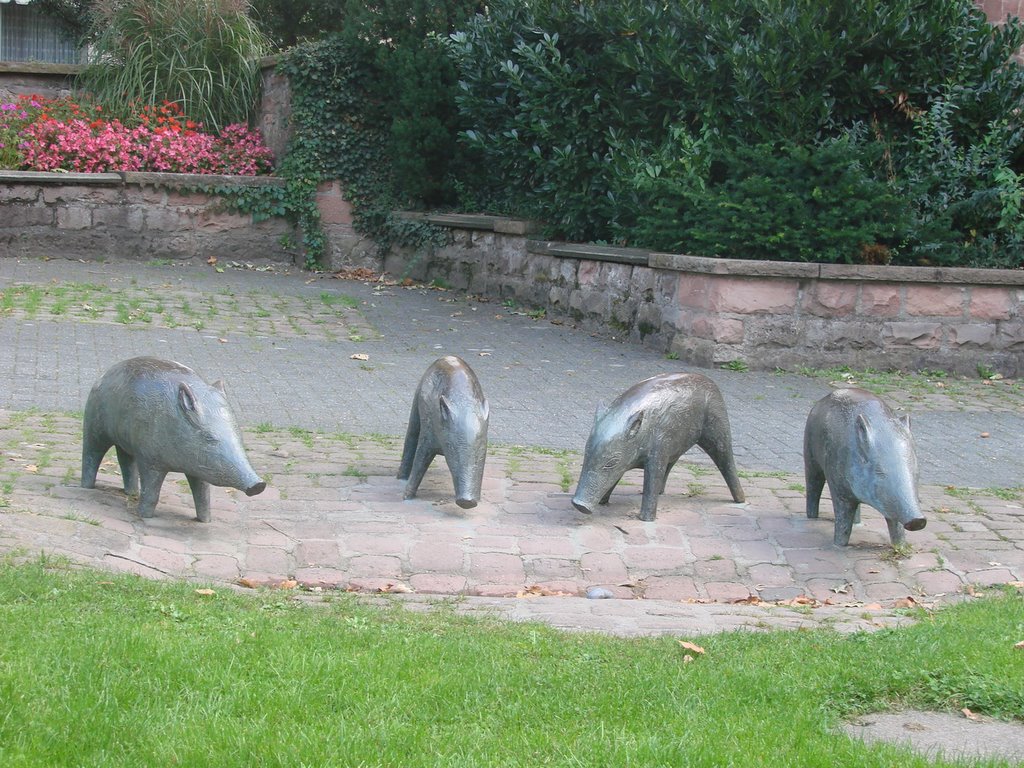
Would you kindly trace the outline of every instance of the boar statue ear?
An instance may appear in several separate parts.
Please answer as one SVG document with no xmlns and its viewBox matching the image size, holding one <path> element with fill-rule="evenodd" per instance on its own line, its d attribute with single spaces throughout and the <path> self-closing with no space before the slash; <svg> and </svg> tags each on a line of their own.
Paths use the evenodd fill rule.
<svg viewBox="0 0 1024 768">
<path fill-rule="evenodd" d="M 223 380 L 219 379 L 212 383 L 212 388 L 218 391 L 223 395 L 226 395 L 225 386 Z"/>
<path fill-rule="evenodd" d="M 608 409 L 603 401 L 599 401 L 596 407 L 594 420 L 595 424 L 607 413 Z"/>
<path fill-rule="evenodd" d="M 451 405 L 446 396 L 442 395 L 439 398 L 439 406 L 442 423 L 448 424 L 452 418 L 452 410 Z"/>
<path fill-rule="evenodd" d="M 183 414 L 190 422 L 195 423 L 199 420 L 199 403 L 191 387 L 186 382 L 180 382 L 178 389 L 178 404 Z"/>
<path fill-rule="evenodd" d="M 482 403 L 482 419 L 486 422 L 489 418 L 489 403 L 487 399 L 484 399 Z"/>
<path fill-rule="evenodd" d="M 633 439 L 640 430 L 644 417 L 644 411 L 641 410 L 631 416 L 628 421 L 626 427 L 626 439 Z"/>
<path fill-rule="evenodd" d="M 898 416 L 898 420 L 909 433 L 911 429 L 911 418 L 909 413 L 905 413 Z"/>
</svg>

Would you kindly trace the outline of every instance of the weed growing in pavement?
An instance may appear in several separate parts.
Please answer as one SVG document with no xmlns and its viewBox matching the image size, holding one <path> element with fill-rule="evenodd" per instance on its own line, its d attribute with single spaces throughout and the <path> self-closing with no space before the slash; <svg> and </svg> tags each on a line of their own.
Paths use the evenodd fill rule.
<svg viewBox="0 0 1024 768">
<path fill-rule="evenodd" d="M 747 479 L 768 478 L 783 479 L 788 477 L 789 473 L 782 471 L 762 471 L 738 470 L 737 473 L 740 478 Z"/>
<path fill-rule="evenodd" d="M 339 306 L 350 309 L 358 309 L 359 305 L 359 301 L 355 298 L 344 294 L 334 294 L 323 292 L 320 295 L 320 299 L 323 304 L 329 307 Z"/>
<path fill-rule="evenodd" d="M 100 526 L 101 522 L 93 518 L 92 518 L 75 513 L 67 513 L 58 517 L 61 519 L 77 522 L 79 522 L 93 526 Z"/>
<path fill-rule="evenodd" d="M 288 433 L 294 438 L 299 440 L 308 448 L 312 448 L 314 444 L 314 433 L 310 430 L 298 427 L 288 427 Z"/>
<path fill-rule="evenodd" d="M 894 562 L 908 558 L 913 552 L 913 545 L 905 541 L 903 544 L 893 545 L 881 554 L 879 555 L 880 559 L 890 562 Z"/>
<path fill-rule="evenodd" d="M 702 465 L 691 463 L 684 463 L 682 466 L 696 478 L 707 476 L 712 474 L 712 470 L 708 467 Z"/>
<path fill-rule="evenodd" d="M 865 388 L 880 395 L 906 391 L 913 399 L 942 394 L 954 399 L 962 399 L 980 392 L 989 395 L 993 393 L 1014 396 L 1024 394 L 1021 382 L 1002 380 L 998 374 L 983 366 L 979 366 L 979 379 L 971 379 L 939 370 L 924 369 L 914 372 L 893 370 L 883 371 L 875 369 L 853 369 L 847 365 L 828 368 L 797 367 L 793 372 L 808 377 Z"/>
</svg>

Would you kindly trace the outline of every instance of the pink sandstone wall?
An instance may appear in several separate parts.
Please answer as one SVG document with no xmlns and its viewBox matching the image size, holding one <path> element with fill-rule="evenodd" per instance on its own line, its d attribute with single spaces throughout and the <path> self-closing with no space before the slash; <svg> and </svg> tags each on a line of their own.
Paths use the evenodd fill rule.
<svg viewBox="0 0 1024 768">
<path fill-rule="evenodd" d="M 738 361 L 757 369 L 840 366 L 905 370 L 940 369 L 974 376 L 981 365 L 1013 378 L 1024 374 L 1024 271 L 802 264 L 719 259 L 530 240 L 526 224 L 499 218 L 449 215 L 423 217 L 451 229 L 451 242 L 447 247 L 416 253 L 395 249 L 380 265 L 395 277 L 437 281 L 455 288 L 545 311 L 547 317 L 672 353 L 688 363 L 710 367 Z"/>
<path fill-rule="evenodd" d="M 93 174 L 64 174 L 0 171 L 0 257 L 147 260 L 151 259 L 194 260 L 278 261 L 292 263 L 296 252 L 286 244 L 297 242 L 299 236 L 291 225 L 282 219 L 254 222 L 252 216 L 225 211 L 219 198 L 194 190 L 199 185 L 229 184 L 280 185 L 282 180 L 264 177 L 226 177 L 133 173 Z"/>
</svg>

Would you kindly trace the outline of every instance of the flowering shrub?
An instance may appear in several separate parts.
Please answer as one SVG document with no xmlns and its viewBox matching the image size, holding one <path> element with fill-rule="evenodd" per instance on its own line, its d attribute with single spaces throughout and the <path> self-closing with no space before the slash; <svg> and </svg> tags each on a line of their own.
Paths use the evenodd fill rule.
<svg viewBox="0 0 1024 768">
<path fill-rule="evenodd" d="M 63 170 L 79 172 L 146 171 L 210 174 L 253 175 L 270 172 L 273 167 L 272 155 L 257 132 L 238 124 L 225 127 L 218 137 L 203 131 L 202 125 L 186 119 L 175 103 L 142 107 L 124 120 L 103 118 L 101 106 L 83 105 L 68 99 L 51 100 L 22 96 L 17 103 L 0 103 L 0 168 L 44 171 Z"/>
</svg>

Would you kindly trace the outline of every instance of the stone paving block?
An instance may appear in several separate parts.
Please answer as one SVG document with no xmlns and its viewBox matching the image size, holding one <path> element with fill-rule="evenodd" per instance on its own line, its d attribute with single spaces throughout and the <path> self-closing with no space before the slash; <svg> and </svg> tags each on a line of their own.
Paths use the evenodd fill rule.
<svg viewBox="0 0 1024 768">
<path fill-rule="evenodd" d="M 413 571 L 420 572 L 462 573 L 465 565 L 465 555 L 462 547 L 454 544 L 425 541 L 412 545 L 409 554 L 409 564 Z"/>
<path fill-rule="evenodd" d="M 376 555 L 360 555 L 349 558 L 347 571 L 355 577 L 372 577 L 377 576 L 382 578 L 397 579 L 403 577 L 403 567 L 402 562 L 399 558 Z"/>
<path fill-rule="evenodd" d="M 693 579 L 682 576 L 650 576 L 645 580 L 644 595 L 645 599 L 664 600 L 676 600 L 697 599 L 702 595 Z"/>
<path fill-rule="evenodd" d="M 1020 575 L 1008 569 L 1002 568 L 995 568 L 988 570 L 983 570 L 968 574 L 968 580 L 975 585 L 986 586 L 1005 584 L 1011 582 L 1020 581 Z"/>
<path fill-rule="evenodd" d="M 737 564 L 746 565 L 765 563 L 781 563 L 782 558 L 777 547 L 769 541 L 760 540 L 758 541 L 747 541 L 733 542 L 731 547 L 732 551 L 731 555 L 736 560 Z"/>
<path fill-rule="evenodd" d="M 247 570 L 273 574 L 282 580 L 291 570 L 291 559 L 287 550 L 281 547 L 271 546 L 255 546 L 249 545 L 246 550 L 244 563 Z"/>
<path fill-rule="evenodd" d="M 964 584 L 963 579 L 958 575 L 945 570 L 924 571 L 917 574 L 914 578 L 915 585 L 924 595 L 937 595 L 956 594 L 962 591 Z"/>
<path fill-rule="evenodd" d="M 461 575 L 451 575 L 428 573 L 417 573 L 410 578 L 410 585 L 415 591 L 429 594 L 458 595 L 466 592 L 467 582 L 466 577 Z"/>
<path fill-rule="evenodd" d="M 685 550 L 678 548 L 651 546 L 626 546 L 621 553 L 622 562 L 629 568 L 643 572 L 674 571 L 685 565 L 693 562 L 694 558 L 688 554 Z"/>
<path fill-rule="evenodd" d="M 204 555 L 195 559 L 192 565 L 192 569 L 197 577 L 229 582 L 237 580 L 240 576 L 240 570 L 239 563 L 235 558 L 223 555 Z"/>
<path fill-rule="evenodd" d="M 518 556 L 498 553 L 484 552 L 480 553 L 469 553 L 469 579 L 482 583 L 503 584 L 512 583 L 522 585 L 526 580 L 523 562 Z"/>
<path fill-rule="evenodd" d="M 703 586 L 709 600 L 728 603 L 746 599 L 752 594 L 750 588 L 743 584 L 735 582 L 705 582 Z"/>
<path fill-rule="evenodd" d="M 299 567 L 328 566 L 337 566 L 341 560 L 339 546 L 337 540 L 329 540 L 314 539 L 301 541 L 295 551 L 295 561 Z"/>
<path fill-rule="evenodd" d="M 585 552 L 580 559 L 580 567 L 587 582 L 594 584 L 620 584 L 630 580 L 630 575 L 621 558 L 617 554 L 601 552 Z"/>
<path fill-rule="evenodd" d="M 562 558 L 573 557 L 576 553 L 576 548 L 568 538 L 543 535 L 530 538 L 518 538 L 518 549 L 523 556 L 542 556 L 554 558 Z"/>
<path fill-rule="evenodd" d="M 747 575 L 750 580 L 758 585 L 773 587 L 783 587 L 792 585 L 794 582 L 793 574 L 791 569 L 779 565 L 763 564 L 759 564 L 750 567 L 747 571 Z"/>
<path fill-rule="evenodd" d="M 529 579 L 534 580 L 561 579 L 579 579 L 581 575 L 578 562 L 574 559 L 564 558 L 566 559 L 540 557 L 525 559 L 524 567 Z M 573 592 L 577 591 L 578 586 L 573 588 Z"/>
</svg>

